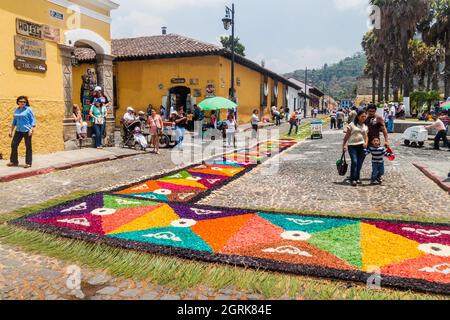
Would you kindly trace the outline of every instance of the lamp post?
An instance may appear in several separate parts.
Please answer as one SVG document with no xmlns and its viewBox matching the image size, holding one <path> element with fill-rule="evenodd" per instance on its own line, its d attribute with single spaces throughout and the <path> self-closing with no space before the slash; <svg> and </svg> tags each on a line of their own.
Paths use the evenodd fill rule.
<svg viewBox="0 0 450 320">
<path fill-rule="evenodd" d="M 234 3 L 233 3 L 231 8 L 230 9 L 227 5 L 226 8 L 226 14 L 225 18 L 222 19 L 224 26 L 225 30 L 229 30 L 231 26 L 232 30 L 232 34 L 231 39 L 232 45 L 231 78 L 231 93 L 230 97 L 233 102 L 236 102 L 235 89 L 235 34 L 235 12 Z"/>
<path fill-rule="evenodd" d="M 308 76 L 308 69 L 306 66 L 305 75 L 305 96 L 304 103 L 305 101 L 304 106 L 304 118 L 308 117 L 307 116 L 307 98 L 308 92 L 307 88 Z"/>
</svg>

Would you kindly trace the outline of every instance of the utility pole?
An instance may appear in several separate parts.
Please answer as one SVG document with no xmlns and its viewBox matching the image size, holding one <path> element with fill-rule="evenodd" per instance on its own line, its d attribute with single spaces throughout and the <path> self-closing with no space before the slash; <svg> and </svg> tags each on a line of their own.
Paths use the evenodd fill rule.
<svg viewBox="0 0 450 320">
<path fill-rule="evenodd" d="M 308 76 L 308 69 L 306 66 L 305 75 L 305 95 L 304 112 L 304 118 L 308 117 L 307 116 L 307 98 L 308 92 L 307 88 Z"/>
</svg>

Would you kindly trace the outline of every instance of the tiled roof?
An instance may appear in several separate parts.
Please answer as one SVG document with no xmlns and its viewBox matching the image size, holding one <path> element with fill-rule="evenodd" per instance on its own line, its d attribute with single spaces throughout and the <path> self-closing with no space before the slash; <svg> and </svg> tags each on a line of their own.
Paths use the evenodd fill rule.
<svg viewBox="0 0 450 320">
<path fill-rule="evenodd" d="M 219 55 L 231 59 L 231 52 L 219 46 L 174 34 L 167 35 L 151 36 L 144 37 L 120 39 L 112 39 L 112 54 L 115 58 L 115 61 L 123 61 L 152 59 L 178 57 L 187 57 L 209 55 Z M 298 90 L 302 88 L 281 76 L 240 55 L 236 55 L 236 62 L 257 71 L 270 76 Z M 76 48 L 75 53 L 80 62 L 95 62 L 95 51 L 85 48 Z"/>
<path fill-rule="evenodd" d="M 173 34 L 165 35 L 124 39 L 120 39 L 112 40 L 112 54 L 119 60 L 123 59 L 144 58 L 170 56 L 176 56 L 206 54 L 216 54 L 221 53 L 225 50 L 218 46 L 202 42 L 192 39 Z"/>
</svg>

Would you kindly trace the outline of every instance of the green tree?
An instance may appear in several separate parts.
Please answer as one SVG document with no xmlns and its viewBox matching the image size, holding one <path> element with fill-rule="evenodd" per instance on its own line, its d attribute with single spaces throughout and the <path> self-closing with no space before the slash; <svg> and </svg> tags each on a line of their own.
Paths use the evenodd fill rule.
<svg viewBox="0 0 450 320">
<path fill-rule="evenodd" d="M 239 37 L 235 37 L 234 41 L 235 45 L 235 52 L 240 55 L 245 56 L 245 46 L 240 42 L 240 38 Z M 232 48 L 232 41 L 231 36 L 221 36 L 220 39 L 220 41 L 223 47 L 230 50 L 231 52 Z"/>
</svg>

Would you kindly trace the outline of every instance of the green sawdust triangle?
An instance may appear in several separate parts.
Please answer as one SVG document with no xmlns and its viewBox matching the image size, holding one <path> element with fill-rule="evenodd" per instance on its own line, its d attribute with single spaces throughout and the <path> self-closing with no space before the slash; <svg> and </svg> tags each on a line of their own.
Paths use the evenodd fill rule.
<svg viewBox="0 0 450 320">
<path fill-rule="evenodd" d="M 108 195 L 104 195 L 104 207 L 106 208 L 117 209 L 122 209 L 138 207 L 146 207 L 160 204 L 155 202 L 150 201 L 133 199 Z"/>
<path fill-rule="evenodd" d="M 312 234 L 312 236 L 308 242 L 313 245 L 336 256 L 341 259 L 348 262 L 349 264 L 362 269 L 363 265 L 362 259 L 361 236 L 361 224 L 357 223 L 325 231 Z"/>
<path fill-rule="evenodd" d="M 192 178 L 192 176 L 189 172 L 185 171 L 181 171 L 176 173 L 175 173 L 170 176 L 166 176 L 158 180 L 164 181 L 177 180 L 183 179 Z"/>
</svg>

